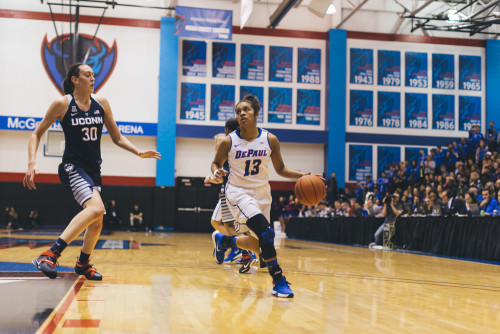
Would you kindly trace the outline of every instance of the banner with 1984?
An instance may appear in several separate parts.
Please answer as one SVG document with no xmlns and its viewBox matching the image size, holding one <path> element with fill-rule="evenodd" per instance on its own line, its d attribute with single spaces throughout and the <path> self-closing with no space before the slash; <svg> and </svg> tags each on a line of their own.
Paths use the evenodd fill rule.
<svg viewBox="0 0 500 334">
<path fill-rule="evenodd" d="M 405 128 L 420 129 L 428 129 L 428 108 L 427 95 L 418 93 L 405 93 Z"/>
</svg>

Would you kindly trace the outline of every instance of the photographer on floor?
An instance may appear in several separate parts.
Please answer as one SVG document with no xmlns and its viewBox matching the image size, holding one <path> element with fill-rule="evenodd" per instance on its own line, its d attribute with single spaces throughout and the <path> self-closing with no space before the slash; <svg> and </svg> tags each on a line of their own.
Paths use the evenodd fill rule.
<svg viewBox="0 0 500 334">
<path fill-rule="evenodd" d="M 385 217 L 384 223 L 378 228 L 374 235 L 376 241 L 368 246 L 371 248 L 378 249 L 382 249 L 383 243 L 383 235 L 384 229 L 387 225 L 394 224 L 396 218 L 403 212 L 395 207 L 395 195 L 388 195 L 383 199 L 384 205 L 382 211 L 380 215 L 381 217 Z"/>
</svg>

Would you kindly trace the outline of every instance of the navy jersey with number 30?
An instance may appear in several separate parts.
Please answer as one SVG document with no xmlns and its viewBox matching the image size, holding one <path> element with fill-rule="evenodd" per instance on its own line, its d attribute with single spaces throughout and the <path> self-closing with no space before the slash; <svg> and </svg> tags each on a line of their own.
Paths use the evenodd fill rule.
<svg viewBox="0 0 500 334">
<path fill-rule="evenodd" d="M 100 145 L 101 138 L 104 121 L 104 108 L 91 96 L 91 104 L 88 111 L 82 111 L 77 105 L 72 95 L 66 95 L 69 102 L 68 109 L 61 123 L 65 137 L 65 148 L 63 158 L 63 163 L 70 162 L 81 166 L 89 171 L 96 172 L 100 171 L 101 158 Z"/>
</svg>

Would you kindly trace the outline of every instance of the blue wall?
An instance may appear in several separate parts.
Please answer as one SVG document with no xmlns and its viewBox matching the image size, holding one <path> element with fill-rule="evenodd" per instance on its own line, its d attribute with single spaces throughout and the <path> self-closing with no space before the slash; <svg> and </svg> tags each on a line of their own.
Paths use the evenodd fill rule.
<svg viewBox="0 0 500 334">
<path fill-rule="evenodd" d="M 346 111 L 346 77 L 347 55 L 347 31 L 331 29 L 328 33 L 327 38 L 327 70 L 326 93 L 327 99 L 326 103 L 327 109 L 327 119 L 326 124 L 328 132 L 328 141 L 325 160 L 326 165 L 325 170 L 328 178 L 335 171 L 339 187 L 344 187 L 345 179 L 346 151 L 345 147 L 346 137 Z"/>
<path fill-rule="evenodd" d="M 489 121 L 494 121 L 497 129 L 500 127 L 500 40 L 487 40 L 486 43 L 486 128 L 489 128 Z"/>
<path fill-rule="evenodd" d="M 159 81 L 159 106 L 158 119 L 157 142 L 157 150 L 163 155 L 162 160 L 157 161 L 156 180 L 156 186 L 175 186 L 175 161 L 176 139 L 176 111 L 177 91 L 178 55 L 178 39 L 174 34 L 174 26 L 175 20 L 171 17 L 162 17 L 161 22 L 160 70 Z"/>
</svg>

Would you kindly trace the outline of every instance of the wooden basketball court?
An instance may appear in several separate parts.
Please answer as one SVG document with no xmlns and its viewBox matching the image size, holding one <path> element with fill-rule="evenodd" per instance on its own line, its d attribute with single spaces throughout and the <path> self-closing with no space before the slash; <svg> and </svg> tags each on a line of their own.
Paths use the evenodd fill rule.
<svg viewBox="0 0 500 334">
<path fill-rule="evenodd" d="M 42 241 L 55 240 L 56 236 L 8 233 L 0 230 L 0 274 L 0 292 L 3 297 L 0 311 L 0 332 L 39 333 L 324 333 L 496 333 L 500 332 L 500 266 L 496 265 L 420 255 L 287 239 L 277 239 L 279 261 L 295 294 L 294 299 L 280 299 L 270 295 L 271 279 L 266 270 L 252 268 L 249 274 L 239 274 L 237 265 L 217 265 L 212 257 L 212 242 L 209 234 L 156 233 L 132 233 L 120 232 L 102 237 L 90 260 L 104 276 L 103 282 L 88 281 L 74 274 L 67 273 L 52 281 L 33 269 L 30 261 L 47 248 Z M 70 272 L 80 251 L 80 246 L 67 247 L 60 260 L 60 265 Z M 52 307 L 40 306 L 56 294 L 56 287 L 59 294 Z M 20 284 L 25 284 L 26 288 L 19 289 Z M 38 305 L 44 312 L 36 311 Z"/>
</svg>

